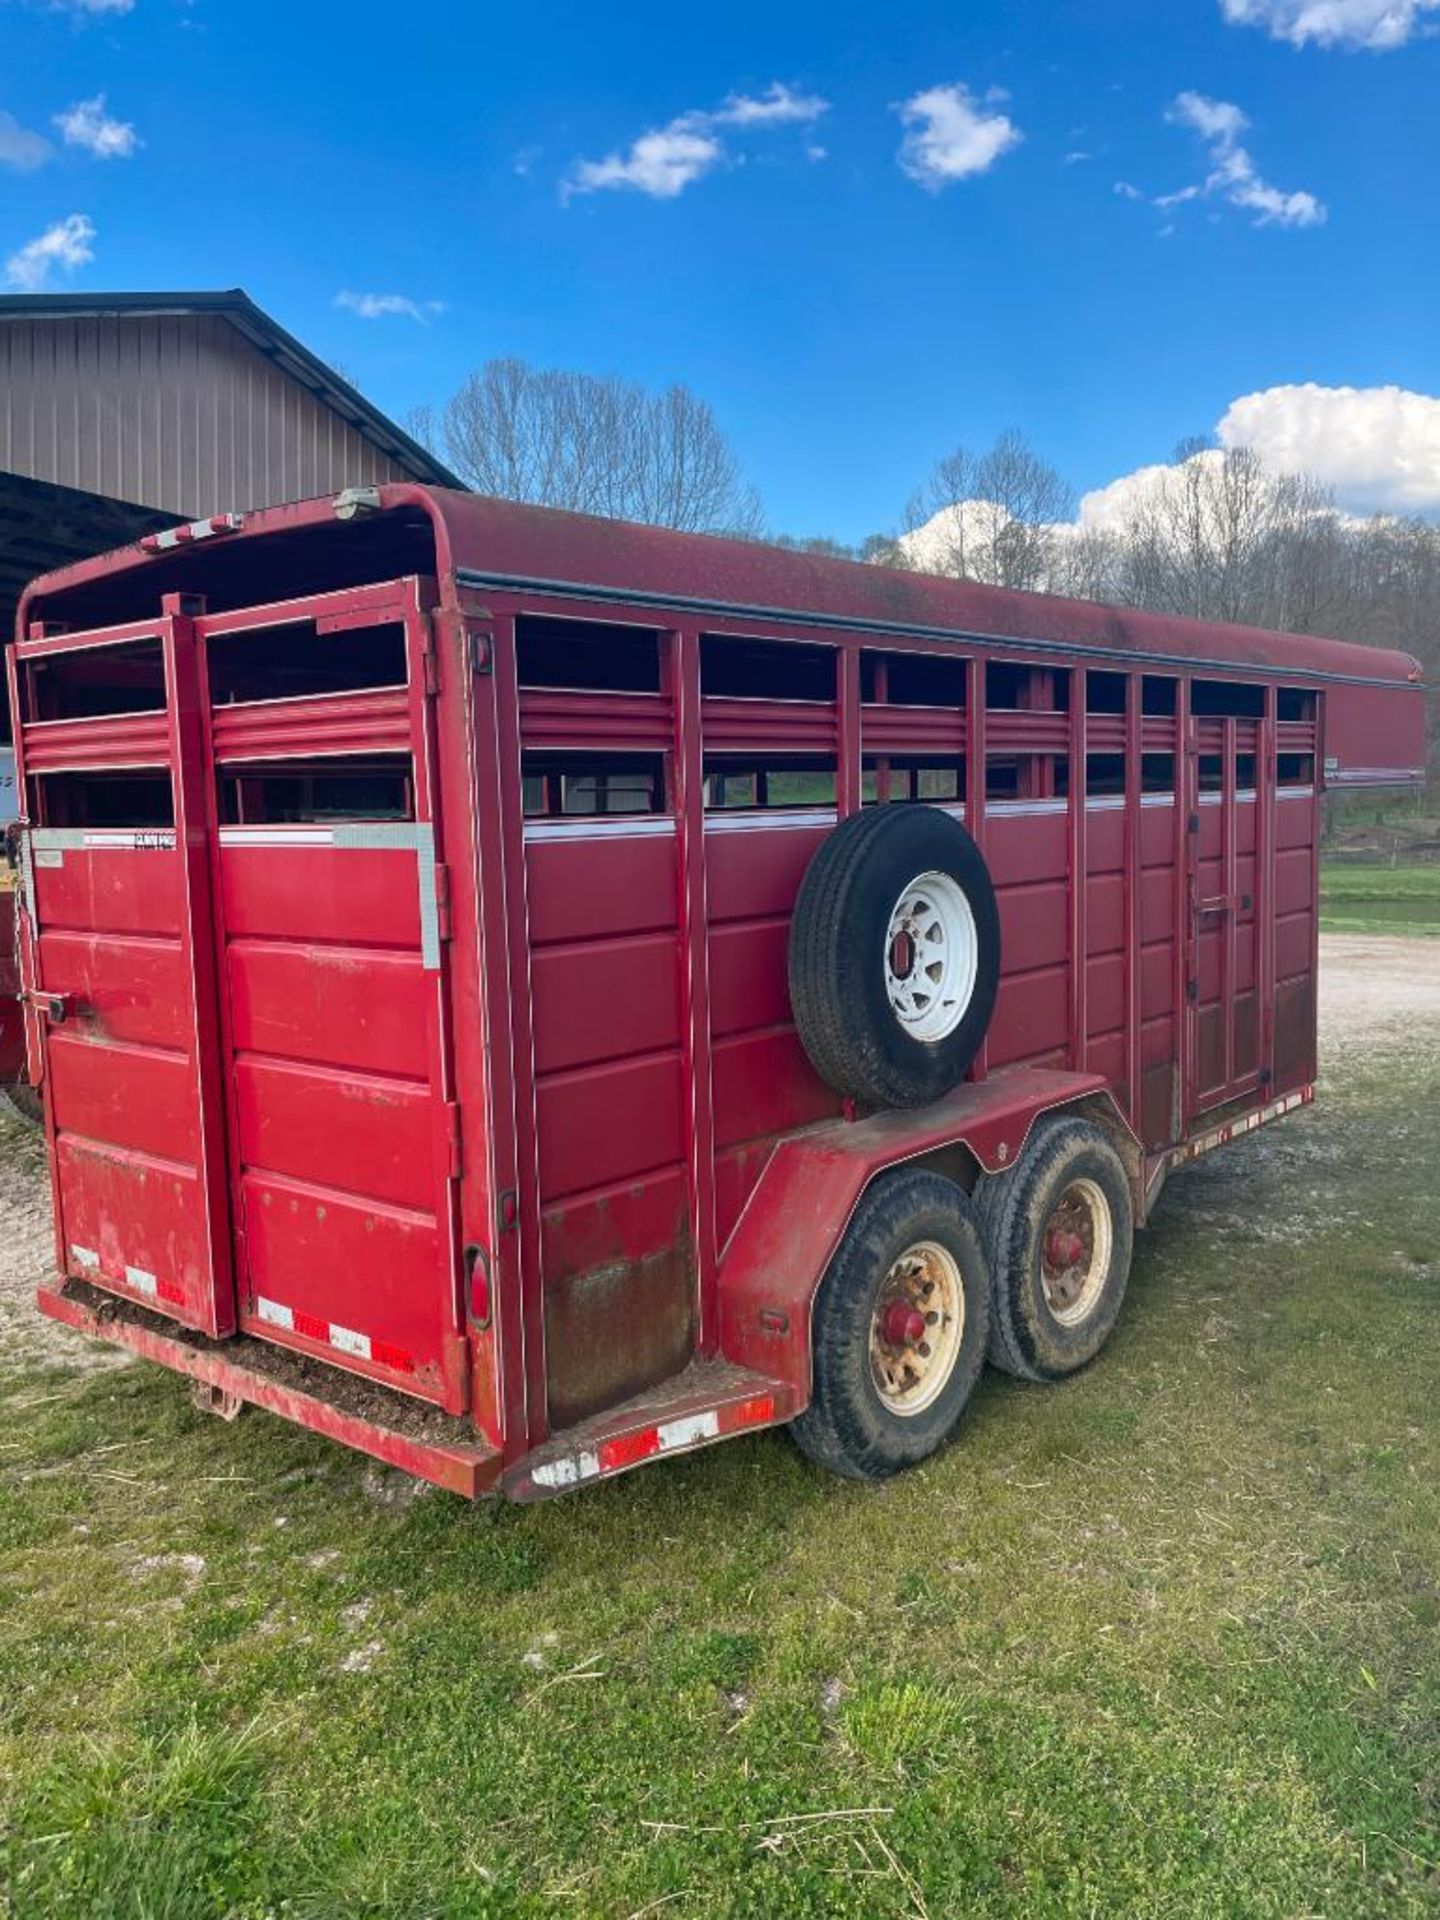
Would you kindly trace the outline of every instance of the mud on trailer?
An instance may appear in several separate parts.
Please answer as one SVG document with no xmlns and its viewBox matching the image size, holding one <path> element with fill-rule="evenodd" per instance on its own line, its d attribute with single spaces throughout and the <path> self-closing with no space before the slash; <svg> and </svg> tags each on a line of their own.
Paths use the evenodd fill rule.
<svg viewBox="0 0 1440 1920">
<path fill-rule="evenodd" d="M 1058 1380 L 1095 1357 L 1120 1312 L 1134 1236 L 1172 1166 L 1309 1101 L 1315 1076 L 1318 809 L 1321 791 L 1419 780 L 1423 698 L 1414 661 L 1394 653 L 1030 596 L 398 485 L 180 528 L 39 581 L 26 596 L 8 666 L 22 797 L 19 930 L 31 1079 L 43 1090 L 60 1271 L 39 1295 L 45 1312 L 187 1374 L 217 1411 L 263 1406 L 464 1494 L 545 1495 L 740 1432 L 788 1422 L 806 1452 L 841 1473 L 871 1478 L 925 1457 L 953 1430 L 986 1359 L 1032 1380 Z"/>
</svg>

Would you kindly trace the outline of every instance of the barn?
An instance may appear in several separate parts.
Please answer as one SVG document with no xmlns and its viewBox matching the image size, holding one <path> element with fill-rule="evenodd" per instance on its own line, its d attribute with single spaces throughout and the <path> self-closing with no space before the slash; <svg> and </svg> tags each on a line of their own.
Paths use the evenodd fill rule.
<svg viewBox="0 0 1440 1920">
<path fill-rule="evenodd" d="M 179 523 L 387 481 L 413 480 L 454 487 L 462 484 L 448 469 L 240 290 L 170 293 L 32 294 L 0 296 L 0 633 L 11 638 L 20 591 L 35 576 Z M 0 1082 L 13 1077 L 19 1066 L 16 1009 L 8 994 L 9 916 L 0 912 Z M 16 799 L 7 703 L 0 699 L 0 824 L 15 816 Z"/>
</svg>

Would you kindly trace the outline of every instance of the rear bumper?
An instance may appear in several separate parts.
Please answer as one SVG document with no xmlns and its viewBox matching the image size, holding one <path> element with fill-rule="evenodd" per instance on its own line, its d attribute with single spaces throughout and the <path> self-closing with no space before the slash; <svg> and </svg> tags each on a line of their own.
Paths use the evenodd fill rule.
<svg viewBox="0 0 1440 1920">
<path fill-rule="evenodd" d="M 155 1317 L 77 1281 L 39 1288 L 36 1301 L 43 1313 L 90 1336 L 118 1344 L 238 1401 L 257 1406 L 466 1498 L 475 1499 L 496 1489 L 501 1463 L 498 1451 L 482 1443 L 440 1441 L 403 1432 L 380 1417 L 341 1408 L 321 1397 L 279 1380 L 259 1363 L 273 1363 L 273 1353 L 242 1337 L 225 1341 L 224 1350 L 199 1336 L 168 1329 Z M 256 1364 L 249 1364 L 247 1348 L 254 1353 Z"/>
</svg>

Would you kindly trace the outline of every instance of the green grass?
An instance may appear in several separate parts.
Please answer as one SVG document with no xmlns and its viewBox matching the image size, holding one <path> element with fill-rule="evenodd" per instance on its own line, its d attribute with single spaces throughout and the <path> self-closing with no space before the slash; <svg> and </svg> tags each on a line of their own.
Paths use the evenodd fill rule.
<svg viewBox="0 0 1440 1920">
<path fill-rule="evenodd" d="M 535 1508 L 465 1507 L 258 1413 L 227 1426 L 193 1410 L 182 1382 L 147 1367 L 90 1378 L 55 1370 L 0 1382 L 0 1909 L 18 1918 L 559 1915 L 788 1916 L 1418 1916 L 1440 1912 L 1440 1355 L 1433 1195 L 1440 1189 L 1440 1090 L 1432 1061 L 1395 1058 L 1347 1070 L 1319 1105 L 1175 1179 L 1140 1247 L 1125 1319 L 1100 1364 L 1055 1390 L 988 1379 L 955 1445 L 924 1469 L 876 1490 L 821 1479 L 778 1434 L 749 1438 Z"/>
<path fill-rule="evenodd" d="M 1440 932 L 1440 864 L 1422 866 L 1345 865 L 1330 860 L 1321 864 L 1321 928 L 1327 931 L 1411 934 Z"/>
</svg>

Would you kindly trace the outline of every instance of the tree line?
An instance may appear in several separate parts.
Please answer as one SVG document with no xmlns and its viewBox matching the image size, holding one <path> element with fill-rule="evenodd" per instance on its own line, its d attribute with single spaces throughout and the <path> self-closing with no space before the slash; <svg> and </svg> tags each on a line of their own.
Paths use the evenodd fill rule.
<svg viewBox="0 0 1440 1920">
<path fill-rule="evenodd" d="M 1440 528 L 1418 518 L 1346 516 L 1317 479 L 1274 471 L 1253 452 L 1190 440 L 1177 447 L 1169 464 L 1126 487 L 1099 524 L 1079 524 L 1074 491 L 1020 433 L 1007 430 L 986 450 L 957 447 L 942 459 L 904 508 L 899 529 L 855 542 L 767 533 L 761 503 L 710 406 L 681 384 L 653 392 L 620 377 L 541 369 L 513 357 L 482 365 L 439 410 L 418 409 L 406 424 L 476 490 L 506 498 L 691 531 L 765 540 L 795 550 L 1109 603 L 1400 648 L 1420 658 L 1431 686 L 1440 688 Z M 1430 765 L 1440 776 L 1440 697 L 1430 699 Z"/>
</svg>

